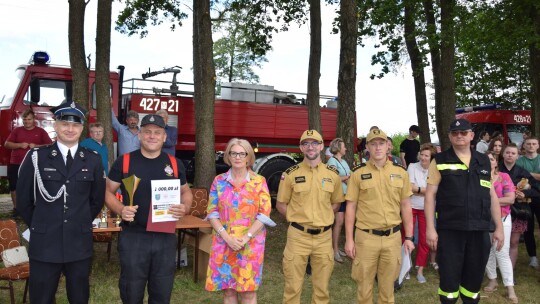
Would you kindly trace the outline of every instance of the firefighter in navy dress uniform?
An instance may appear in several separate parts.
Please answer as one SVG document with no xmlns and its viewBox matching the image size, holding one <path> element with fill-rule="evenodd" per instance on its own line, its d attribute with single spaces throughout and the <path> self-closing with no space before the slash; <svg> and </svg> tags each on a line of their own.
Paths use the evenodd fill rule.
<svg viewBox="0 0 540 304">
<path fill-rule="evenodd" d="M 103 206 L 105 189 L 105 176 L 100 156 L 93 151 L 79 146 L 78 142 L 83 129 L 85 114 L 74 102 L 69 101 L 51 109 L 55 117 L 54 128 L 57 135 L 57 141 L 51 145 L 30 150 L 27 154 L 19 170 L 19 182 L 17 186 L 18 200 L 18 209 L 23 219 L 30 229 L 30 243 L 29 250 L 30 266 L 29 291 L 31 304 L 46 303 L 54 303 L 59 280 L 61 273 L 65 276 L 68 300 L 70 304 L 89 303 L 89 278 L 93 245 L 92 236 L 92 222 Z"/>
</svg>

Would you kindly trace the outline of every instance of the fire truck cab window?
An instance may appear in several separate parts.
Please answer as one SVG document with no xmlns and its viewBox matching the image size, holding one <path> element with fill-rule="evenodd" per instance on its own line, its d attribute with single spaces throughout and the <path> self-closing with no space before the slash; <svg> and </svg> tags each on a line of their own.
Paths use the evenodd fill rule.
<svg viewBox="0 0 540 304">
<path fill-rule="evenodd" d="M 57 106 L 66 101 L 72 99 L 72 85 L 71 81 L 56 80 L 42 79 L 38 79 L 39 85 L 39 101 L 37 106 L 48 106 L 52 107 Z M 26 104 L 30 104 L 32 99 L 31 92 L 30 88 L 25 95 L 24 102 Z"/>
<path fill-rule="evenodd" d="M 504 133 L 504 129 L 502 124 L 490 123 L 472 123 L 474 134 L 475 132 L 475 142 L 479 142 L 479 136 L 481 132 L 486 131 L 491 135 L 492 134 L 496 131 L 498 131 L 502 133 Z"/>
<path fill-rule="evenodd" d="M 509 123 L 507 126 L 507 133 L 509 138 L 509 142 L 515 143 L 515 144 L 519 146 L 523 140 L 523 133 L 526 131 L 530 131 L 530 125 L 526 125 L 514 124 L 510 125 Z"/>
</svg>

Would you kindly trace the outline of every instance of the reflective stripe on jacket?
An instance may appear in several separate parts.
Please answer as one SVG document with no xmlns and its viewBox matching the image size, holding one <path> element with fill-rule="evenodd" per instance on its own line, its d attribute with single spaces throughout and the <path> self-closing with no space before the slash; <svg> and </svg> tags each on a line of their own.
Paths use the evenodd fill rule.
<svg viewBox="0 0 540 304">
<path fill-rule="evenodd" d="M 490 209 L 491 201 L 490 197 L 491 181 L 491 167 L 489 159 L 486 155 L 471 150 L 471 160 L 468 168 L 458 157 L 452 147 L 444 152 L 440 153 L 435 156 L 437 167 L 441 175 L 441 179 L 436 196 L 437 225 L 437 229 L 467 230 L 465 231 L 489 231 L 491 215 Z"/>
</svg>

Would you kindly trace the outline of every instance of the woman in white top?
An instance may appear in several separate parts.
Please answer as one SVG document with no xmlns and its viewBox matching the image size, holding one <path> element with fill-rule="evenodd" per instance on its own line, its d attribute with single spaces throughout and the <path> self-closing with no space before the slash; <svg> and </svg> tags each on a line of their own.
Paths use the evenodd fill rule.
<svg viewBox="0 0 540 304">
<path fill-rule="evenodd" d="M 424 195 L 426 190 L 428 170 L 430 163 L 436 153 L 436 148 L 430 143 L 421 145 L 419 155 L 419 162 L 410 164 L 407 170 L 409 175 L 413 195 L 411 199 L 411 204 L 413 215 L 413 226 L 416 225 L 416 220 L 418 220 L 418 248 L 415 265 L 418 269 L 417 274 L 417 279 L 419 283 L 425 283 L 426 280 L 423 274 L 423 270 L 427 265 L 429 250 L 426 240 L 426 221 L 424 211 Z M 431 264 L 436 268 L 436 263 Z"/>
<path fill-rule="evenodd" d="M 346 148 L 344 142 L 341 138 L 336 138 L 329 144 L 329 149 L 333 156 L 328 160 L 327 164 L 336 168 L 339 172 L 342 183 L 343 194 L 346 194 L 347 188 L 347 183 L 350 177 L 351 171 L 347 162 L 341 158 L 346 154 Z M 344 216 L 346 203 L 342 201 L 340 208 L 336 214 L 332 233 L 333 235 L 332 240 L 334 252 L 334 260 L 342 264 L 343 260 L 342 257 L 347 256 L 344 252 L 338 248 L 339 238 L 344 222 Z"/>
</svg>

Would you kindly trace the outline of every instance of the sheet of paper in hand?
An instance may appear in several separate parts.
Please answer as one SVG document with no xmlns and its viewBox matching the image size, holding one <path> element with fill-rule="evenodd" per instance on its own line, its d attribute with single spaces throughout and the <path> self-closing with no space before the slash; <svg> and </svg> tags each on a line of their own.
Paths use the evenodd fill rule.
<svg viewBox="0 0 540 304">
<path fill-rule="evenodd" d="M 168 210 L 174 204 L 181 204 L 180 179 L 168 179 L 166 180 L 151 180 L 152 194 L 152 215 L 152 222 L 160 222 L 177 221 Z"/>
</svg>

